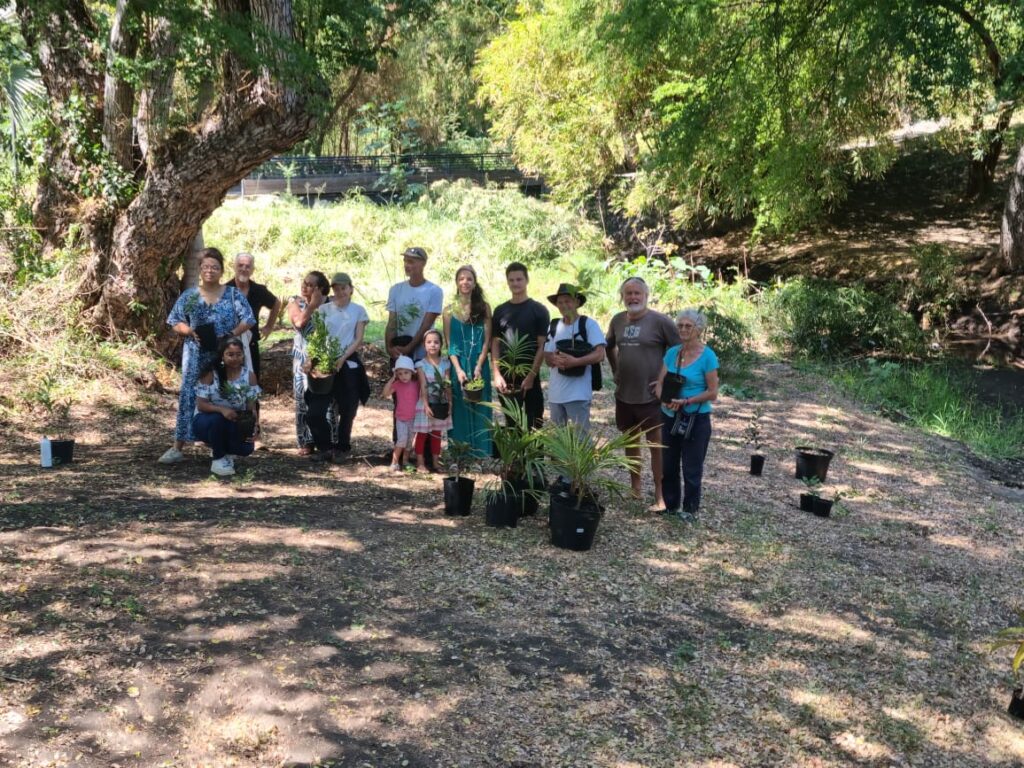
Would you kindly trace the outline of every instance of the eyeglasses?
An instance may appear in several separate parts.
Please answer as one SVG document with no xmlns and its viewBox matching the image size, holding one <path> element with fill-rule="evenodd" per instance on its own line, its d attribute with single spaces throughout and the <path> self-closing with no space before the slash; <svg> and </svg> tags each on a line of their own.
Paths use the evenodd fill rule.
<svg viewBox="0 0 1024 768">
<path fill-rule="evenodd" d="M 693 323 L 676 323 L 678 329 L 692 329 L 696 327 Z"/>
</svg>

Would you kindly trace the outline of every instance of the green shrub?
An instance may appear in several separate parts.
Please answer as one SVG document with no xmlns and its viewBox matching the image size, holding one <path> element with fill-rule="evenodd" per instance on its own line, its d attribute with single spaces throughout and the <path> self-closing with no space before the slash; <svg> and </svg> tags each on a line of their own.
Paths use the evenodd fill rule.
<svg viewBox="0 0 1024 768">
<path fill-rule="evenodd" d="M 921 320 L 925 327 L 934 328 L 945 326 L 952 312 L 967 300 L 968 294 L 965 283 L 957 278 L 957 270 L 960 265 L 960 259 L 949 247 L 938 244 L 928 244 L 914 249 L 911 267 L 905 278 L 894 283 L 894 298 Z"/>
<path fill-rule="evenodd" d="M 830 281 L 800 277 L 778 285 L 766 294 L 764 300 L 765 319 L 772 341 L 795 354 L 818 358 L 834 359 L 865 352 L 885 352 L 903 355 L 913 354 L 921 350 L 923 341 L 922 334 L 911 315 L 896 306 L 890 298 L 871 291 L 860 284 L 842 285 Z"/>
</svg>

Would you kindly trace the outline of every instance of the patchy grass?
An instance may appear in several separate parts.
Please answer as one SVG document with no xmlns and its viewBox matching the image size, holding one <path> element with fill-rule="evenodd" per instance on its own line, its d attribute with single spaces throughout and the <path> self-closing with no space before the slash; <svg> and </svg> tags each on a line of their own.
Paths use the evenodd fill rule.
<svg viewBox="0 0 1024 768">
<path fill-rule="evenodd" d="M 245 462 L 245 476 L 227 482 L 207 479 L 207 460 L 197 450 L 185 464 L 164 468 L 154 463 L 169 439 L 174 400 L 155 395 L 165 414 L 157 420 L 108 408 L 81 418 L 76 464 L 50 473 L 34 468 L 35 447 L 14 429 L 7 430 L 0 460 L 0 758 L 13 766 L 363 766 L 826 766 L 906 764 L 989 768 L 1024 761 L 1023 731 L 1003 715 L 1010 688 L 1009 659 L 986 654 L 986 641 L 1021 608 L 1018 581 L 1023 525 L 1020 493 L 992 483 L 946 443 L 858 409 L 826 383 L 777 363 L 755 371 L 763 397 L 756 403 L 725 397 L 717 410 L 701 522 L 680 526 L 631 506 L 609 509 L 590 553 L 552 549 L 543 517 L 524 520 L 514 531 L 486 528 L 478 505 L 472 518 L 445 518 L 437 477 L 393 476 L 382 467 L 390 425 L 387 411 L 375 400 L 358 418 L 353 463 L 319 468 L 292 454 L 291 401 L 266 401 L 267 448 Z M 824 494 L 856 489 L 844 517 L 822 520 L 797 511 L 792 446 L 806 441 L 836 450 Z M 741 433 L 755 405 L 764 408 L 768 461 L 763 478 L 750 477 Z M 611 398 L 601 392 L 594 423 L 611 430 Z"/>
</svg>

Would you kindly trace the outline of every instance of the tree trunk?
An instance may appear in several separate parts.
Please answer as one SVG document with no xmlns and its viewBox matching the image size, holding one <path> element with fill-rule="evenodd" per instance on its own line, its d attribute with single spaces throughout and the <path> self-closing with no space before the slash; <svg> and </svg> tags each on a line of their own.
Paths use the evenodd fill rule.
<svg viewBox="0 0 1024 768">
<path fill-rule="evenodd" d="M 163 17 L 152 20 L 144 46 L 145 56 L 154 63 L 147 74 L 139 94 L 136 127 L 141 153 L 148 165 L 150 159 L 150 148 L 158 146 L 166 140 L 167 130 L 172 101 L 174 72 L 174 55 L 177 49 L 177 42 L 173 34 L 170 22 Z"/>
<path fill-rule="evenodd" d="M 133 141 L 132 118 L 134 110 L 134 87 L 117 74 L 116 62 L 118 58 L 134 58 L 137 47 L 137 37 L 133 28 L 134 9 L 127 0 L 118 0 L 110 32 L 109 46 L 107 51 L 103 106 L 103 146 L 119 166 L 126 171 L 131 171 L 133 166 L 132 157 Z"/>
<path fill-rule="evenodd" d="M 1000 255 L 1006 270 L 1011 273 L 1024 273 L 1024 144 L 1019 151 L 1011 180 L 1002 218 L 1001 227 Z"/>
</svg>

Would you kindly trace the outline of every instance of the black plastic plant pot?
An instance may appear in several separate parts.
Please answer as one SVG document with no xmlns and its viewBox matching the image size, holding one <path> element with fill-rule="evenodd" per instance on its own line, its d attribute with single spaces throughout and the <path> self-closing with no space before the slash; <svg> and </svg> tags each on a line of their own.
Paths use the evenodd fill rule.
<svg viewBox="0 0 1024 768">
<path fill-rule="evenodd" d="M 444 507 L 446 515 L 470 516 L 475 483 L 473 479 L 464 477 L 446 477 L 443 481 Z"/>
<path fill-rule="evenodd" d="M 491 527 L 508 527 L 513 528 L 517 526 L 522 498 L 519 494 L 506 490 L 504 492 L 488 493 L 485 503 L 485 524 Z"/>
<path fill-rule="evenodd" d="M 765 456 L 758 454 L 753 454 L 750 458 L 750 474 L 757 476 L 761 476 L 762 474 L 765 462 Z"/>
<path fill-rule="evenodd" d="M 531 485 L 526 479 L 517 479 L 509 481 L 520 501 L 519 516 L 522 517 L 536 516 L 539 506 L 539 501 L 537 492 L 543 490 L 543 479 L 536 480 L 532 486 L 533 492 L 529 493 L 525 492 L 531 489 Z"/>
<path fill-rule="evenodd" d="M 429 403 L 434 418 L 438 420 L 444 420 L 448 418 L 450 410 L 450 406 L 448 402 L 433 402 Z"/>
<path fill-rule="evenodd" d="M 307 375 L 307 384 L 308 388 L 313 394 L 322 395 L 330 395 L 333 389 L 335 374 L 332 373 L 325 376 L 321 376 Z"/>
<path fill-rule="evenodd" d="M 214 323 L 204 323 L 195 327 L 195 331 L 199 339 L 201 350 L 208 352 L 216 352 L 218 348 L 218 339 Z"/>
<path fill-rule="evenodd" d="M 237 414 L 236 423 L 239 435 L 242 442 L 246 442 L 251 441 L 254 435 L 256 422 L 255 415 L 252 411 L 239 411 Z"/>
<path fill-rule="evenodd" d="M 805 446 L 796 446 L 796 469 L 795 478 L 800 479 L 809 479 L 816 476 L 823 484 L 825 482 L 830 462 L 834 455 L 831 451 Z"/>
<path fill-rule="evenodd" d="M 800 507 L 801 511 L 814 512 L 815 506 L 815 501 L 816 497 L 812 494 L 808 493 L 800 493 Z"/>
<path fill-rule="evenodd" d="M 469 389 L 463 386 L 463 394 L 465 402 L 480 403 L 483 399 L 483 388 L 475 389 Z"/>
<path fill-rule="evenodd" d="M 1011 700 L 1007 710 L 1010 715 L 1016 718 L 1024 720 L 1024 689 L 1018 687 L 1013 692 Z"/>
<path fill-rule="evenodd" d="M 594 502 L 585 498 L 577 507 L 577 498 L 565 492 L 551 496 L 549 519 L 551 534 L 551 542 L 555 547 L 576 551 L 586 551 L 591 549 L 601 517 L 601 508 Z"/>
<path fill-rule="evenodd" d="M 65 439 L 61 440 L 51 440 L 51 453 L 53 466 L 69 464 L 73 462 L 73 456 L 75 440 L 71 439 Z"/>
<path fill-rule="evenodd" d="M 812 512 L 815 516 L 826 518 L 830 516 L 831 511 L 833 504 L 833 500 L 819 497 L 814 499 Z"/>
</svg>

